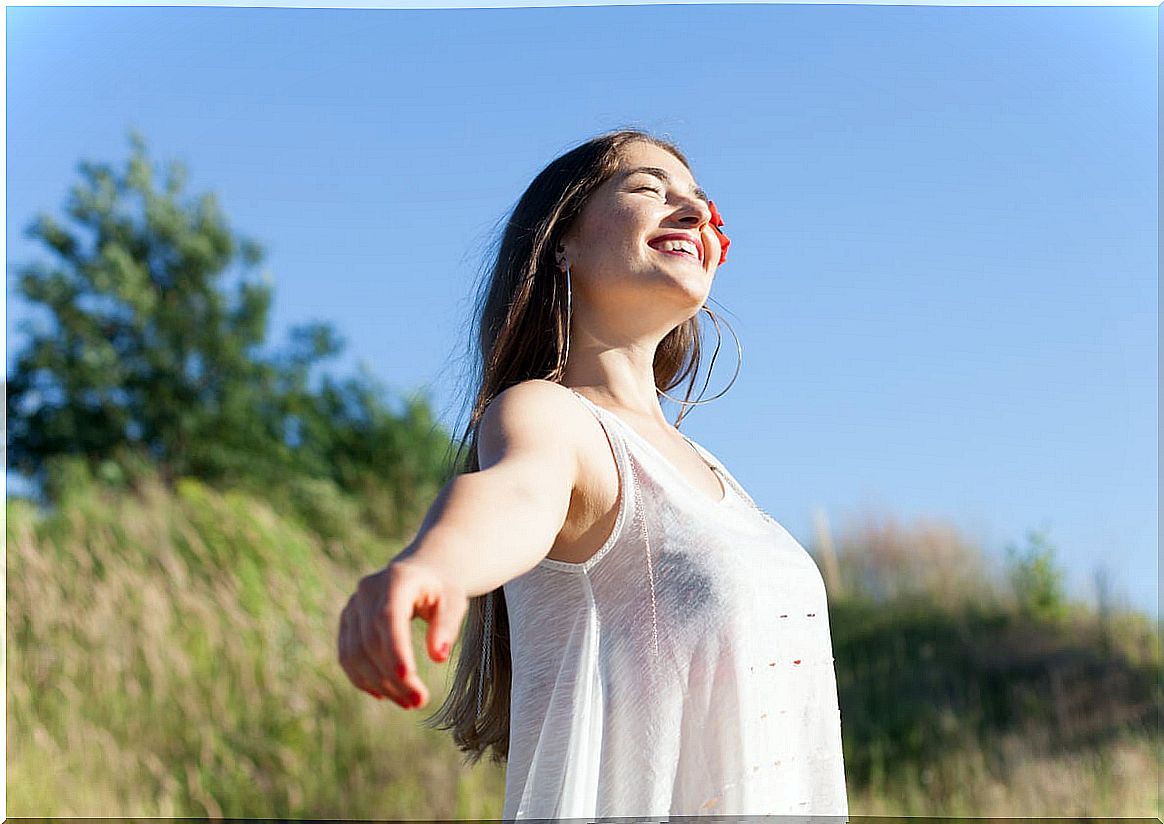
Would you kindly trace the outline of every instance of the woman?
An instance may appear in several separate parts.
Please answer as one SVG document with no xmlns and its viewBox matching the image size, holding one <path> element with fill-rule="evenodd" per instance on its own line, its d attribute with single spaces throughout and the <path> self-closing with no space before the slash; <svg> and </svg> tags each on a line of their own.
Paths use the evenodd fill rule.
<svg viewBox="0 0 1164 824">
<path fill-rule="evenodd" d="M 482 382 L 461 447 L 471 445 L 464 472 L 443 488 L 410 545 L 384 569 L 363 579 L 340 617 L 340 662 L 356 686 L 406 707 L 424 706 L 428 690 L 417 676 L 410 635 L 411 618 L 428 621 L 428 655 L 444 661 L 469 611 L 452 691 L 432 722 L 448 730 L 474 763 L 490 747 L 495 761 L 507 761 L 504 819 L 698 814 L 847 815 L 838 705 L 823 579 L 806 551 L 753 501 L 712 453 L 680 433 L 662 414 L 659 397 L 690 375 L 689 400 L 701 353 L 697 321 L 705 302 L 728 241 L 716 227 L 722 224 L 677 146 L 637 130 L 619 130 L 592 139 L 555 160 L 536 177 L 515 207 L 498 252 L 480 322 Z"/>
</svg>

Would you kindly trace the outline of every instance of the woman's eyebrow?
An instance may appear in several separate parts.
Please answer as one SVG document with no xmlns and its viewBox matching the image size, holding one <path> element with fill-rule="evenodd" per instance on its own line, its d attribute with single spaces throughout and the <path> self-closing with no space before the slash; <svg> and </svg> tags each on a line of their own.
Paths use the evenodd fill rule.
<svg viewBox="0 0 1164 824">
<path fill-rule="evenodd" d="M 624 177 L 628 177 L 636 173 L 645 173 L 656 177 L 660 179 L 665 183 L 671 183 L 670 177 L 666 170 L 656 167 L 643 166 L 630 169 L 625 173 Z M 709 202 L 708 194 L 700 187 L 696 186 L 693 190 L 693 194 L 705 202 Z"/>
</svg>

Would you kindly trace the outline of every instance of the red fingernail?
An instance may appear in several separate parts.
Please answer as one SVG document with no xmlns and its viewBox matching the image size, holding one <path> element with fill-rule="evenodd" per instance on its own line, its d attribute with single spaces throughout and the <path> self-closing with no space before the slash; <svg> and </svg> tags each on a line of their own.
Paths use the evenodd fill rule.
<svg viewBox="0 0 1164 824">
<path fill-rule="evenodd" d="M 438 649 L 438 653 L 439 657 L 444 658 L 448 656 L 449 650 L 449 642 L 443 642 Z"/>
<path fill-rule="evenodd" d="M 406 677 L 407 673 L 407 667 L 402 663 L 398 663 L 396 669 L 397 677 L 402 679 Z"/>
<path fill-rule="evenodd" d="M 411 695 L 411 706 L 415 707 L 420 705 L 422 701 L 422 697 L 420 693 L 414 691 Z"/>
</svg>

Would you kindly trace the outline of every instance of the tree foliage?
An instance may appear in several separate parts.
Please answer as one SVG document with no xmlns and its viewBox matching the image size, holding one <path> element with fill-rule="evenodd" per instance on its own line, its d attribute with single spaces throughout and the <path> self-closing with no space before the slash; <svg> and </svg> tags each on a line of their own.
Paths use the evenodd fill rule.
<svg viewBox="0 0 1164 824">
<path fill-rule="evenodd" d="M 1064 584 L 1064 571 L 1055 564 L 1055 548 L 1043 530 L 1030 530 L 1027 534 L 1027 547 L 1022 553 L 1013 543 L 1006 547 L 1008 571 L 1018 607 L 1023 614 L 1031 618 L 1055 622 L 1064 618 L 1069 610 Z"/>
<path fill-rule="evenodd" d="M 28 344 L 17 354 L 7 386 L 8 461 L 53 500 L 69 465 L 111 482 L 129 482 L 147 467 L 171 485 L 181 476 L 219 483 L 268 484 L 293 476 L 331 479 L 340 489 L 355 491 L 386 482 L 420 485 L 416 492 L 425 495 L 443 476 L 441 455 L 449 443 L 420 399 L 409 400 L 401 418 L 389 413 L 381 388 L 366 375 L 342 381 L 324 375 L 320 390 L 309 387 L 312 368 L 343 350 L 332 326 L 314 322 L 294 327 L 285 351 L 269 357 L 262 352 L 273 294 L 268 272 L 254 276 L 265 255 L 261 244 L 233 232 L 212 193 L 185 197 L 186 166 L 176 161 L 165 169 L 159 190 L 143 137 L 131 129 L 132 154 L 123 169 L 84 160 L 78 167 L 82 180 L 71 188 L 65 209 L 73 228 L 42 212 L 29 224 L 25 235 L 41 242 L 52 254 L 52 263 L 30 263 L 17 269 L 17 290 L 27 301 L 47 311 L 50 324 L 22 323 Z M 221 284 L 228 272 L 240 272 L 232 290 Z"/>
</svg>

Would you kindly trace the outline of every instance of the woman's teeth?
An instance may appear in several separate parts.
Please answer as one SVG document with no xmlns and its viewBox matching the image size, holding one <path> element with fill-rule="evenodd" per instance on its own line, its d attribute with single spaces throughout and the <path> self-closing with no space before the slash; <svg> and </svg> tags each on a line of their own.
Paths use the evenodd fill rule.
<svg viewBox="0 0 1164 824">
<path fill-rule="evenodd" d="M 658 244 L 654 248 L 660 251 L 671 253 L 678 253 L 698 259 L 698 253 L 693 249 L 691 244 L 680 241 L 671 241 Z"/>
</svg>

